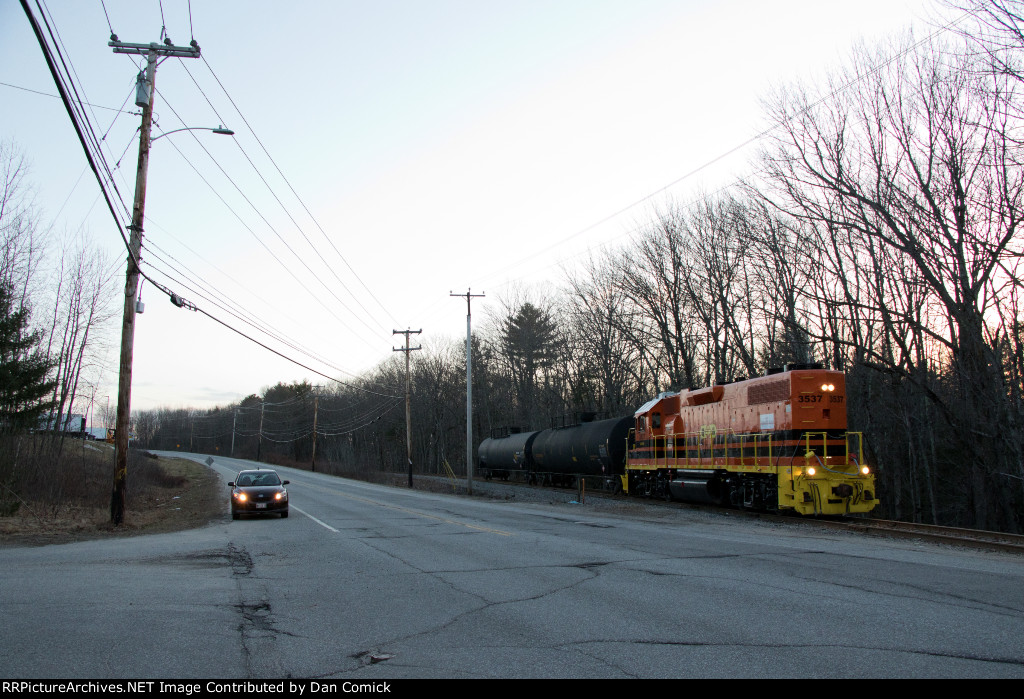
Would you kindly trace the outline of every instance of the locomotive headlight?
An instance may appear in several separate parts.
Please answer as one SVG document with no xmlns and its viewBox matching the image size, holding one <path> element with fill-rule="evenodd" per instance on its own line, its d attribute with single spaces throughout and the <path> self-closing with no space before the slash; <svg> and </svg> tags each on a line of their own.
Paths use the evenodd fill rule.
<svg viewBox="0 0 1024 699">
<path fill-rule="evenodd" d="M 806 471 L 807 475 L 813 477 L 816 473 L 816 469 L 813 467 L 809 467 Z"/>
<path fill-rule="evenodd" d="M 820 389 L 824 392 L 832 392 L 836 389 L 835 388 L 834 384 L 823 384 Z"/>
<path fill-rule="evenodd" d="M 861 471 L 862 475 L 867 476 L 870 472 L 869 467 L 865 466 L 861 466 Z"/>
</svg>

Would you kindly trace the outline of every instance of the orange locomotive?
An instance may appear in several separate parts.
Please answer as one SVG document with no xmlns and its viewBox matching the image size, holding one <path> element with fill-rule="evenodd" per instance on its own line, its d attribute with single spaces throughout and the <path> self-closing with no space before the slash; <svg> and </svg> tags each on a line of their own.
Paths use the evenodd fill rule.
<svg viewBox="0 0 1024 699">
<path fill-rule="evenodd" d="M 847 431 L 845 378 L 842 372 L 822 369 L 820 365 L 790 365 L 766 376 L 677 393 L 664 393 L 636 411 L 622 483 L 629 493 L 687 500 L 709 501 L 754 509 L 793 511 L 804 515 L 866 513 L 876 506 L 874 477 L 863 461 L 863 434 Z"/>
</svg>

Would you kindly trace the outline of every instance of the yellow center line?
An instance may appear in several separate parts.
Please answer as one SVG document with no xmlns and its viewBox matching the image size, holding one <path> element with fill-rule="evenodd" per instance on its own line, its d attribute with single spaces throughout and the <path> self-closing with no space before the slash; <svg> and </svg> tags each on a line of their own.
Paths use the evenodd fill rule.
<svg viewBox="0 0 1024 699">
<path fill-rule="evenodd" d="M 485 532 L 506 536 L 514 536 L 509 532 L 457 521 L 438 516 L 428 514 L 396 505 L 389 504 L 353 495 L 332 488 L 304 483 L 304 487 L 309 487 L 319 491 L 336 495 L 352 500 L 410 514 L 421 517 Z"/>
</svg>

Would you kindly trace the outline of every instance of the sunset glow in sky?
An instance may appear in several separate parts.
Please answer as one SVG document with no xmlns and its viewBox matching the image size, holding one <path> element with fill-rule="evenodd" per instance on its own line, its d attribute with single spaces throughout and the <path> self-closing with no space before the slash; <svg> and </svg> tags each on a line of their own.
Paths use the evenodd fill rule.
<svg viewBox="0 0 1024 699">
<path fill-rule="evenodd" d="M 747 148 L 701 170 L 763 129 L 759 101 L 773 85 L 817 78 L 842 61 L 858 39 L 872 43 L 914 24 L 921 36 L 931 31 L 932 4 L 923 1 L 867 0 L 857 3 L 653 0 L 428 0 L 249 2 L 163 0 L 125 0 L 97 0 L 50 0 L 46 5 L 93 115 L 93 121 L 128 207 L 133 193 L 139 117 L 131 113 L 138 58 L 114 54 L 107 44 L 111 27 L 122 42 L 158 41 L 163 26 L 176 45 L 199 41 L 202 59 L 166 59 L 156 74 L 156 134 L 183 127 L 231 127 L 235 138 L 188 130 L 156 141 L 151 152 L 143 259 L 152 276 L 198 306 L 330 376 L 349 378 L 391 357 L 397 329 L 422 329 L 425 347 L 465 336 L 465 304 L 448 293 L 487 292 L 473 307 L 476 321 L 514 285 L 558 284 L 566 267 L 604 245 L 623 245 L 657 207 L 720 188 L 752 170 Z M 110 257 L 117 297 L 124 283 L 125 248 L 105 206 L 20 3 L 0 4 L 0 139 L 11 141 L 29 158 L 39 218 L 58 237 L 82 228 Z M 326 382 L 201 316 L 175 307 L 147 283 L 136 333 L 133 408 L 224 405 L 278 381 Z M 263 336 L 223 308 L 250 314 L 315 357 Z M 99 400 L 116 393 L 118 321 L 114 329 Z"/>
</svg>

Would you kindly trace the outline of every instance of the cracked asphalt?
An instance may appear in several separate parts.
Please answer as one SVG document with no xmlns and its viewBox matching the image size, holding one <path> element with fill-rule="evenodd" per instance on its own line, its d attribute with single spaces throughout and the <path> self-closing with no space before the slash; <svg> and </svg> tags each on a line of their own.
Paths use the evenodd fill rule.
<svg viewBox="0 0 1024 699">
<path fill-rule="evenodd" d="M 420 678 L 901 677 L 1024 677 L 1024 558 L 751 521 L 723 514 L 656 508 L 569 504 L 569 494 L 544 495 L 545 502 L 496 501 L 390 488 L 278 468 L 290 481 L 291 517 L 229 519 L 191 532 L 30 548 L 0 549 L 0 673 L 6 678 L 315 678 L 344 680 Z M 245 464 L 220 458 L 213 466 L 225 484 Z"/>
</svg>

